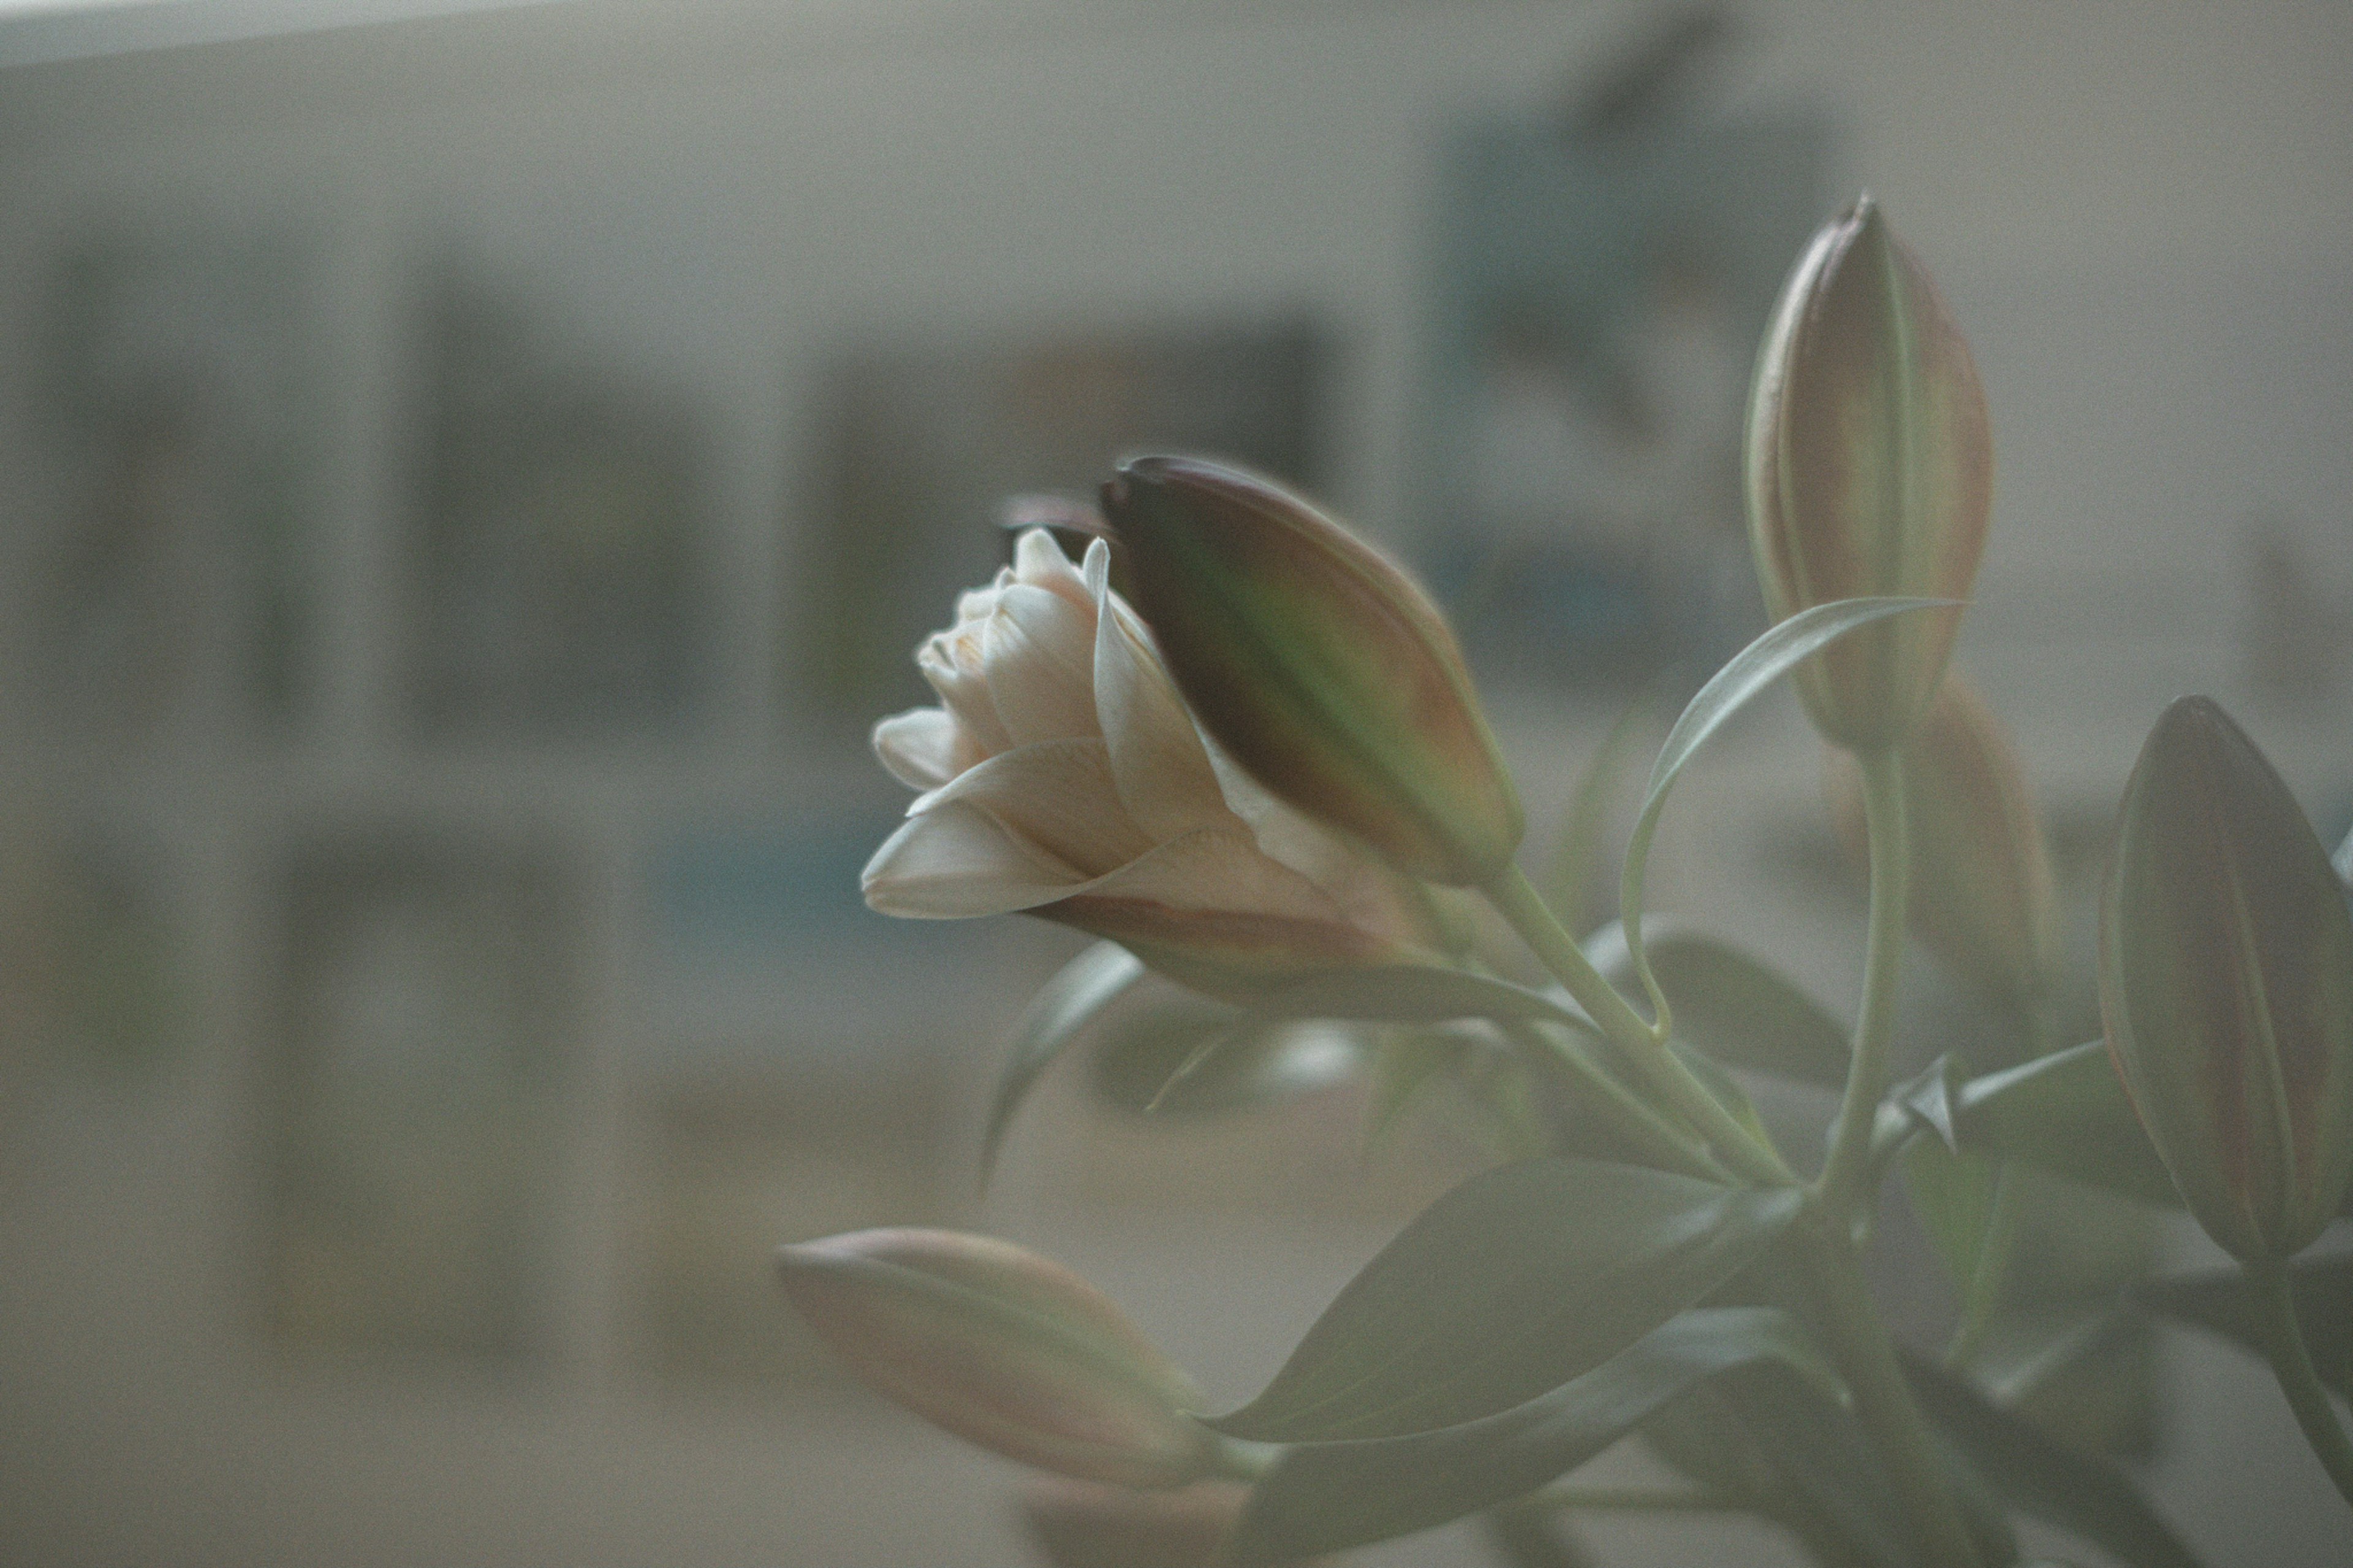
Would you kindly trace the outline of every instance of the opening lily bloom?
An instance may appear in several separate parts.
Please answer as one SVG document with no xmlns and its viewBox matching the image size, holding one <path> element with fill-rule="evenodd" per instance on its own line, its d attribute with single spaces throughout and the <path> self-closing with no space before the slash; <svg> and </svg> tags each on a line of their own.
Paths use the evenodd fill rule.
<svg viewBox="0 0 2353 1568">
<path fill-rule="evenodd" d="M 921 794 L 862 874 L 865 900 L 879 912 L 923 919 L 1029 912 L 1116 940 L 1172 977 L 1214 994 L 1242 995 L 1318 972 L 1409 960 L 1425 944 L 1412 897 L 1393 875 L 1266 793 L 1205 742 L 1139 616 L 1109 585 L 1109 546 L 1097 540 L 1078 568 L 1042 529 L 1020 535 L 1012 565 L 958 602 L 955 625 L 925 639 L 915 659 L 942 701 L 878 723 L 872 743 L 887 769 Z"/>
</svg>

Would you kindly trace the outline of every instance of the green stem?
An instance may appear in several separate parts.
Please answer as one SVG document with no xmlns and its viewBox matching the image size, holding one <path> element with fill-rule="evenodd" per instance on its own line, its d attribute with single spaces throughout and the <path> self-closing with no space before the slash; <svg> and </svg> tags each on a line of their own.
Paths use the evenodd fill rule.
<svg viewBox="0 0 2353 1568">
<path fill-rule="evenodd" d="M 1978 1568 L 1978 1557 L 1927 1426 L 1914 1400 L 1878 1315 L 1850 1236 L 1849 1217 L 1815 1211 L 1803 1215 L 1791 1228 L 1813 1287 L 1818 1324 L 1854 1397 L 1857 1412 L 1876 1437 L 1890 1479 L 1917 1537 L 1921 1562 L 1935 1568 Z"/>
<path fill-rule="evenodd" d="M 1764 1185 L 1793 1185 L 1797 1180 L 1778 1152 L 1744 1128 L 1665 1047 L 1665 1044 L 1592 965 L 1515 864 L 1481 889 L 1632 1067 L 1678 1115 L 1685 1119 L 1742 1177 Z"/>
<path fill-rule="evenodd" d="M 1532 1023 L 1502 1025 L 1505 1036 L 1522 1049 L 1560 1066 L 1587 1098 L 1588 1104 L 1601 1113 L 1618 1131 L 1663 1167 L 1708 1180 L 1723 1182 L 1728 1174 L 1701 1142 L 1680 1131 L 1570 1043 L 1537 1029 Z"/>
<path fill-rule="evenodd" d="M 2353 1503 L 2353 1441 L 2337 1415 L 2317 1374 L 2297 1321 L 2288 1270 L 2284 1260 L 2244 1261 L 2243 1269 L 2252 1287 L 2275 1377 L 2311 1448 L 2347 1502 Z"/>
<path fill-rule="evenodd" d="M 1863 986 L 1848 1080 L 1834 1126 L 1831 1152 L 1818 1187 L 1829 1214 L 1850 1220 L 1869 1190 L 1871 1135 L 1879 1102 L 1885 1091 L 1905 938 L 1909 874 L 1908 835 L 1900 758 L 1894 747 L 1857 757 L 1862 769 L 1870 857 L 1870 907 Z"/>
</svg>

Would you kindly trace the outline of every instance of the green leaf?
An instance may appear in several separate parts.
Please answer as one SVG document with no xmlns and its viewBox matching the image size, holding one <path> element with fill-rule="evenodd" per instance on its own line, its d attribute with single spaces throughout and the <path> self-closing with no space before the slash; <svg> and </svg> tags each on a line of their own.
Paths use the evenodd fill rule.
<svg viewBox="0 0 2353 1568">
<path fill-rule="evenodd" d="M 1478 1419 L 1511 1408 L 1592 1369 L 1736 1274 L 1796 1213 L 1801 1195 L 1793 1189 L 1738 1190 L 1638 1166 L 1547 1157 L 1498 1167 L 1470 1179 L 1418 1216 L 1339 1293 L 1257 1400 L 1210 1426 L 1232 1436 L 1289 1443 L 1400 1436 Z"/>
<path fill-rule="evenodd" d="M 1920 1080 L 1898 1091 L 1913 1112 L 1929 1122 L 1957 1150 L 1991 1152 L 2147 1203 L 2180 1207 L 2183 1202 L 2132 1108 L 2102 1041 L 2095 1040 L 1993 1074 L 1939 1089 Z M 2353 1216 L 2353 1192 L 2349 1190 L 2339 1214 Z"/>
<path fill-rule="evenodd" d="M 1538 884 L 1547 904 L 1571 930 L 1579 930 L 1600 869 L 1602 837 L 1612 796 L 1620 792 L 1636 760 L 1638 743 L 1654 712 L 1662 715 L 1662 693 L 1654 689 L 1637 697 L 1620 713 L 1578 777 L 1564 813 L 1555 846 Z"/>
<path fill-rule="evenodd" d="M 1848 1032 L 1830 1012 L 1795 984 L 1755 957 L 1719 939 L 1667 917 L 1649 917 L 1643 923 L 1643 952 L 1672 1007 L 1675 1037 L 1721 1062 L 1832 1089 L 1844 1086 L 1850 1058 Z M 1641 980 L 1620 921 L 1598 931 L 1584 945 L 1588 961 L 1614 984 L 1629 987 Z"/>
<path fill-rule="evenodd" d="M 1467 1061 L 1482 1048 L 1481 1043 L 1467 1034 L 1442 1029 L 1394 1029 L 1383 1041 L 1373 1060 L 1366 1138 L 1368 1144 L 1386 1137 L 1409 1104 L 1438 1079 L 1460 1072 Z"/>
<path fill-rule="evenodd" d="M 1395 964 L 1334 972 L 1266 993 L 1251 1001 L 1252 1010 L 1271 1016 L 1430 1024 L 1474 1017 L 1502 1022 L 1541 1021 L 1562 1024 L 1594 1034 L 1594 1026 L 1565 992 L 1546 992 L 1476 973 L 1430 965 Z"/>
<path fill-rule="evenodd" d="M 1644 1441 L 1673 1468 L 1776 1521 L 1804 1542 L 1810 1556 L 1833 1568 L 1915 1568 L 1905 1525 L 1868 1437 L 1853 1416 L 1806 1383 L 1769 1363 L 1733 1371 L 1664 1409 L 1643 1426 Z"/>
<path fill-rule="evenodd" d="M 2293 1261 L 2287 1266 L 2297 1319 L 2320 1381 L 2341 1395 L 2353 1400 L 2353 1252 Z M 2264 1338 L 2256 1317 L 2251 1289 L 2242 1271 L 2232 1268 L 2187 1277 L 2144 1281 L 2133 1288 L 2133 1298 L 2147 1309 L 2222 1336 L 2267 1359 Z"/>
<path fill-rule="evenodd" d="M 1605 1363 L 1541 1397 L 1486 1418 L 1409 1436 L 1305 1445 L 1287 1451 L 1251 1493 L 1230 1551 L 1237 1563 L 1255 1564 L 1291 1561 L 1409 1534 L 1523 1496 L 1596 1457 L 1663 1405 L 1705 1378 L 1762 1360 L 1776 1360 L 1835 1390 L 1839 1384 L 1793 1318 L 1775 1309 L 1738 1308 L 1689 1311 L 1653 1331 Z"/>
<path fill-rule="evenodd" d="M 1329 1087 L 1358 1074 L 1372 1046 L 1360 1026 L 1318 1021 L 1267 1020 L 1190 999 L 1107 1030 L 1091 1055 L 1091 1085 L 1098 1100 L 1119 1110 L 1165 1119 L 1204 1116 L 1283 1100 Z"/>
<path fill-rule="evenodd" d="M 2147 1202 L 2179 1205 L 2179 1196 L 2133 1110 L 2102 1042 L 2094 1041 L 1947 1089 L 1947 1109 L 1929 1112 L 1931 1122 L 1959 1149 L 1994 1152 Z M 1915 1109 L 1928 1110 L 1926 1097 L 1915 1097 Z"/>
<path fill-rule="evenodd" d="M 1014 1114 L 1048 1067 L 1082 1029 L 1145 973 L 1144 963 L 1118 944 L 1102 941 L 1082 951 L 1039 988 L 1016 1026 L 1012 1045 L 997 1080 L 986 1123 L 981 1161 L 981 1180 L 986 1185 Z"/>
<path fill-rule="evenodd" d="M 2345 884 L 2349 892 L 2353 892 L 2353 832 L 2349 832 L 2332 856 L 2332 864 L 2340 881 Z"/>
<path fill-rule="evenodd" d="M 1631 937 L 1632 963 L 1655 1008 L 1664 1003 L 1643 949 L 1641 915 L 1648 855 L 1669 791 L 1699 746 L 1757 695 L 1813 654 L 1862 626 L 1898 614 L 1952 605 L 1956 601 L 1892 597 L 1868 597 L 1835 601 L 1809 608 L 1773 626 L 1720 668 L 1688 702 L 1665 740 L 1651 773 L 1624 865 L 1621 884 L 1621 917 Z"/>
<path fill-rule="evenodd" d="M 1902 1156 L 1905 1188 L 1912 1207 L 1972 1315 L 1984 1288 L 1980 1279 L 1992 1234 L 1996 1200 L 2004 1178 L 2002 1163 L 1982 1155 L 1957 1153 L 1940 1140 L 1925 1138 L 1911 1142 Z"/>
<path fill-rule="evenodd" d="M 2059 1442 L 2021 1416 L 1993 1405 L 1967 1382 L 1916 1353 L 1904 1352 L 1905 1370 L 1924 1414 L 1989 1485 L 2023 1513 L 2104 1549 L 2130 1568 L 2199 1568 L 2198 1559 L 2148 1505 L 2133 1484 L 2106 1462 Z"/>
</svg>

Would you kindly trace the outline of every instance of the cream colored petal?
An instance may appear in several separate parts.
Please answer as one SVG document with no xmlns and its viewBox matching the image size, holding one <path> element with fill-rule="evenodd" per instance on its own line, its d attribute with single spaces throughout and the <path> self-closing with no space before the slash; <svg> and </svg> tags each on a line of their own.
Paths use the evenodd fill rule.
<svg viewBox="0 0 2353 1568">
<path fill-rule="evenodd" d="M 1103 607 L 1097 618 L 1093 671 L 1096 710 L 1119 796 L 1136 823 L 1155 839 L 1172 838 L 1200 828 L 1233 829 L 1242 825 L 1228 805 L 1188 713 L 1139 618 L 1111 591 L 1098 563 L 1105 560 L 1101 542 L 1090 549 L 1088 579 Z"/>
<path fill-rule="evenodd" d="M 1025 531 L 1017 540 L 1013 570 L 1014 580 L 1029 585 L 1047 588 L 1084 613 L 1092 613 L 1094 605 L 1082 574 L 1048 531 L 1040 528 Z"/>
<path fill-rule="evenodd" d="M 957 758 L 959 767 L 1010 748 L 1013 743 L 999 715 L 980 668 L 976 640 L 968 658 L 960 657 L 956 632 L 943 632 L 930 639 L 917 651 L 917 667 L 961 730 L 962 742 Z"/>
<path fill-rule="evenodd" d="M 875 752 L 888 771 L 901 782 L 919 791 L 935 789 L 954 777 L 966 763 L 959 760 L 959 730 L 955 717 L 941 708 L 915 709 L 881 720 L 873 729 L 871 740 Z"/>
<path fill-rule="evenodd" d="M 1010 912 L 1060 900 L 1087 879 L 1040 849 L 1017 840 L 979 807 L 951 802 L 909 818 L 876 852 L 862 872 L 861 884 L 867 903 L 881 913 L 907 918 L 961 918 Z"/>
<path fill-rule="evenodd" d="M 1219 749 L 1204 738 L 1205 747 L 1225 800 L 1237 816 L 1248 825 L 1261 851 L 1323 889 L 1360 925 L 1400 941 L 1428 942 L 1427 921 L 1409 896 L 1400 877 L 1371 855 L 1270 794 Z"/>
<path fill-rule="evenodd" d="M 1263 856 L 1246 830 L 1201 830 L 1157 846 L 1146 855 L 1069 893 L 1146 902 L 1184 913 L 1250 915 L 1341 923 L 1345 915 L 1335 900 L 1304 878 Z"/>
<path fill-rule="evenodd" d="M 1091 610 L 1080 608 L 1049 589 L 1017 583 L 1004 590 L 981 637 L 982 664 L 993 704 L 1013 745 L 1099 735 L 1092 691 L 1094 630 Z"/>
<path fill-rule="evenodd" d="M 1104 742 L 1092 738 L 1038 742 L 987 759 L 917 800 L 910 807 L 911 814 L 925 814 L 952 803 L 983 811 L 1011 837 L 1036 847 L 1088 878 L 1109 873 L 1147 853 L 1156 842 L 1129 817 L 1115 789 Z"/>
</svg>

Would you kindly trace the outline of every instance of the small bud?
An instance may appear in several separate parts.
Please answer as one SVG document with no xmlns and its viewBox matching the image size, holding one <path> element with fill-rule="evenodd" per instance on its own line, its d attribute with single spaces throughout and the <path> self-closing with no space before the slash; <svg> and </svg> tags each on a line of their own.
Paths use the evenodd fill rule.
<svg viewBox="0 0 2353 1568">
<path fill-rule="evenodd" d="M 2023 1006 L 2047 993 L 2058 965 L 2058 932 L 2053 873 L 2041 824 L 2019 759 L 1997 716 L 1957 673 L 1947 673 L 1937 698 L 1903 746 L 1903 774 L 1912 889 L 1907 904 L 1912 932 L 1960 973 Z M 1848 754 L 1833 750 L 1831 776 L 1832 815 L 1841 838 L 1857 863 L 1868 864 L 1868 850 L 1859 769 Z"/>
<path fill-rule="evenodd" d="M 1925 268 L 1891 233 L 1869 196 L 1817 234 L 1783 289 L 1760 351 L 1749 406 L 1745 464 L 1751 539 L 1767 607 L 1777 621 L 1828 601 L 1871 595 L 1966 598 L 1975 579 L 1989 512 L 1991 464 L 1988 411 L 1971 356 Z M 1899 616 L 1857 631 L 1801 666 L 1797 683 L 1817 727 L 1837 744 L 1862 752 L 1896 744 L 1934 699 L 1957 626 L 1958 607 Z"/>
<path fill-rule="evenodd" d="M 1205 1474 L 1211 1436 L 1184 1413 L 1198 1401 L 1190 1384 L 1104 1296 L 1067 1270 L 1021 1248 L 987 1237 L 921 1229 L 881 1229 L 781 1247 L 778 1261 L 784 1292 L 807 1322 L 871 1387 L 953 1434 L 1009 1458 L 1070 1477 L 1146 1488 L 1176 1487 Z"/>
<path fill-rule="evenodd" d="M 2148 736 L 2126 787 L 2101 900 L 2100 992 L 2108 1049 L 2151 1139 L 2190 1210 L 2218 1243 L 2242 1259 L 2284 1257 L 2306 1247 L 2336 1213 L 2353 1175 L 2353 921 L 2327 853 L 2282 780 L 2254 745 L 2210 698 L 2188 697 L 2172 703 Z"/>
<path fill-rule="evenodd" d="M 1137 603 L 1184 697 L 1204 728 L 1241 767 L 1281 800 L 1362 840 L 1408 874 L 1444 885 L 1483 883 L 1508 865 L 1525 830 L 1520 804 L 1481 709 L 1452 632 L 1432 602 L 1403 571 L 1307 502 L 1261 478 L 1202 460 L 1154 457 L 1127 461 L 1103 492 L 1104 511 L 1132 574 Z"/>
</svg>

